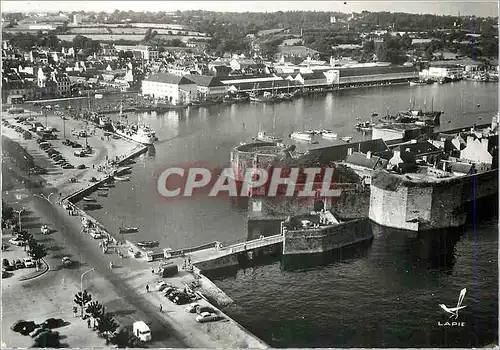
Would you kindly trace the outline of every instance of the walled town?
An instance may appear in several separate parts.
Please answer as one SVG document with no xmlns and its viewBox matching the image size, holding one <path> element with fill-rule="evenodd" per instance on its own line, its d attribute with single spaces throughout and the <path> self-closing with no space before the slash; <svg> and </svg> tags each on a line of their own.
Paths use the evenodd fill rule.
<svg viewBox="0 0 500 350">
<path fill-rule="evenodd" d="M 304 347 L 439 346 L 441 339 L 435 343 L 371 343 L 355 342 L 295 343 L 258 330 L 259 320 L 238 319 L 233 295 L 219 286 L 218 274 L 238 277 L 272 261 L 302 263 L 312 257 L 328 260 L 313 267 L 348 261 L 346 250 L 363 251 L 394 231 L 402 237 L 440 236 L 445 232 L 479 224 L 478 213 L 498 212 L 498 107 L 479 92 L 472 92 L 472 99 L 465 102 L 471 86 L 498 86 L 498 18 L 463 15 L 416 15 L 397 12 L 305 12 L 236 13 L 203 11 L 139 12 L 117 10 L 113 12 L 2 12 L 2 300 L 3 306 L 2 347 L 194 347 L 237 348 Z M 239 189 L 243 188 L 238 210 L 244 212 L 247 237 L 218 236 L 203 225 L 195 228 L 207 238 L 186 240 L 194 218 L 181 218 L 188 210 L 229 227 L 234 224 L 195 206 L 170 212 L 157 211 L 156 197 L 143 204 L 140 187 L 161 188 L 153 175 L 165 165 L 156 160 L 156 152 L 166 154 L 177 147 L 186 163 L 201 154 L 191 150 L 193 143 L 197 150 L 222 148 Z M 364 116 L 346 114 L 341 103 L 359 104 L 374 91 L 382 98 L 385 91 L 396 96 L 397 87 L 410 93 L 408 110 L 396 112 L 390 104 L 367 105 Z M 176 143 L 182 132 L 172 138 L 169 128 L 188 129 L 191 122 L 215 139 L 208 141 L 204 133 L 184 143 Z M 270 173 L 279 168 L 284 179 L 278 187 L 265 180 L 257 185 L 247 174 Z M 328 192 L 302 198 L 296 192 L 322 184 L 326 173 L 330 174 Z M 252 121 L 233 117 L 239 113 L 264 114 L 250 138 L 245 132 Z M 336 107 L 344 112 L 337 124 L 313 123 L 323 112 L 336 117 Z M 233 134 L 231 139 L 222 137 L 200 119 L 207 116 L 221 129 Z M 498 340 L 487 333 L 476 344 L 466 340 L 458 345 L 484 346 Z M 137 224 L 142 209 L 128 209 L 134 206 L 153 207 L 154 215 Z M 299 121 L 292 119 L 276 128 L 276 114 L 298 114 Z M 463 86 L 453 102 L 446 102 L 440 93 L 457 87 Z M 312 117 L 300 114 L 307 103 L 319 106 Z M 170 220 L 178 220 L 182 233 L 175 232 Z M 115 195 L 124 195 L 115 208 L 110 202 Z M 319 171 L 313 181 L 307 175 L 311 167 Z M 342 103 L 314 102 L 332 97 Z M 282 194 L 292 190 L 294 196 L 269 195 L 273 191 Z M 484 110 L 483 103 L 491 103 L 493 110 Z M 286 338 L 283 328 L 274 332 Z M 137 180 L 144 175 L 150 183 Z"/>
</svg>

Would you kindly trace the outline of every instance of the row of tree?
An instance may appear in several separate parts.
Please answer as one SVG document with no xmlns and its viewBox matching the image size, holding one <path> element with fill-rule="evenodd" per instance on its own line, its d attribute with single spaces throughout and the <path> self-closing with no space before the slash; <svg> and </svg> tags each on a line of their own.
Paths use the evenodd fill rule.
<svg viewBox="0 0 500 350">
<path fill-rule="evenodd" d="M 85 289 L 82 294 L 81 291 L 75 294 L 74 303 L 80 307 L 85 309 L 86 314 L 84 318 L 90 316 L 96 323 L 96 329 L 99 335 L 106 339 L 106 346 L 110 343 L 117 346 L 119 348 L 139 348 L 144 347 L 143 343 L 126 329 L 122 328 L 117 332 L 120 326 L 113 317 L 112 314 L 105 311 L 105 307 L 97 301 L 92 301 L 92 297 Z"/>
</svg>

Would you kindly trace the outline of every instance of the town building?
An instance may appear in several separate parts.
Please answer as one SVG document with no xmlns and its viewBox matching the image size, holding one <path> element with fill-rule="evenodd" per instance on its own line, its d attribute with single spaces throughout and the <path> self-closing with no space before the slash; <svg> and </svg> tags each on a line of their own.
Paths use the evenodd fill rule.
<svg viewBox="0 0 500 350">
<path fill-rule="evenodd" d="M 368 151 L 366 154 L 359 152 L 353 152 L 353 148 L 349 148 L 347 158 L 342 162 L 350 168 L 361 178 L 365 185 L 371 185 L 371 177 L 373 170 L 380 168 L 385 168 L 388 162 L 387 160 L 381 157 L 372 155 L 372 151 Z"/>
<path fill-rule="evenodd" d="M 196 83 L 198 92 L 198 98 L 201 100 L 208 100 L 217 98 L 222 97 L 226 94 L 228 90 L 228 86 L 222 83 L 219 78 L 211 76 L 199 75 L 185 75 L 188 79 Z"/>
<path fill-rule="evenodd" d="M 436 78 L 463 79 L 464 68 L 460 65 L 452 64 L 440 64 L 438 65 L 431 65 L 428 70 L 428 76 Z"/>
<path fill-rule="evenodd" d="M 196 100 L 198 96 L 198 91 L 196 83 L 184 76 L 180 76 L 166 73 L 158 73 L 150 76 L 142 81 L 142 86 L 141 90 L 143 96 L 150 96 L 157 99 L 164 99 L 168 102 L 174 105 L 180 105 L 189 103 L 193 100 Z"/>
<path fill-rule="evenodd" d="M 327 79 L 324 73 L 320 72 L 314 72 L 310 73 L 299 73 L 295 76 L 294 80 L 299 82 L 305 87 L 318 86 L 322 86 L 327 84 Z"/>
<path fill-rule="evenodd" d="M 492 154 L 488 150 L 488 144 L 489 142 L 487 138 L 479 138 L 472 135 L 467 136 L 467 142 L 466 146 L 460 153 L 460 159 L 470 162 L 475 164 L 477 169 L 480 171 L 486 171 L 491 169 L 492 162 L 493 158 Z"/>
</svg>

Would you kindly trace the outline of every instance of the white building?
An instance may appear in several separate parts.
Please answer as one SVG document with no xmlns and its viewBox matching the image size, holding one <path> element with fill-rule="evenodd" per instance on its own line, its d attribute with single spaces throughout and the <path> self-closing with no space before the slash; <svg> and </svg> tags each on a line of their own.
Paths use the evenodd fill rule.
<svg viewBox="0 0 500 350">
<path fill-rule="evenodd" d="M 197 85 L 192 81 L 184 76 L 162 73 L 154 74 L 142 81 L 142 95 L 148 95 L 157 99 L 165 99 L 170 103 L 174 105 L 180 105 L 189 103 L 193 100 L 197 100 L 198 94 Z"/>
<path fill-rule="evenodd" d="M 461 66 L 457 65 L 436 65 L 438 66 L 433 66 L 429 67 L 428 71 L 428 75 L 431 77 L 440 78 L 462 78 L 464 70 Z"/>
<path fill-rule="evenodd" d="M 467 136 L 467 144 L 465 148 L 460 152 L 460 156 L 461 160 L 465 160 L 473 163 L 478 164 L 478 169 L 483 170 L 488 170 L 491 168 L 493 156 L 488 152 L 488 143 L 489 143 L 487 138 L 477 138 L 473 136 Z"/>
<path fill-rule="evenodd" d="M 192 81 L 197 85 L 198 95 L 199 99 L 211 99 L 219 97 L 223 97 L 228 91 L 228 85 L 224 84 L 217 78 L 212 76 L 196 75 L 186 75 L 187 78 Z"/>
</svg>

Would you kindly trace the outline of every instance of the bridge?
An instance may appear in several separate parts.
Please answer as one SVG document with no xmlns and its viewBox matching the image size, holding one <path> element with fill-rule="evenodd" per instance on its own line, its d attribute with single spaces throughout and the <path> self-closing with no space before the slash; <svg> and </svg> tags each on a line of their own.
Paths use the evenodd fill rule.
<svg viewBox="0 0 500 350">
<path fill-rule="evenodd" d="M 269 236 L 225 246 L 218 242 L 217 241 L 213 247 L 190 252 L 188 253 L 191 258 L 192 263 L 194 264 L 238 254 L 238 253 L 249 252 L 261 248 L 283 243 L 283 235 L 278 234 L 276 235 Z"/>
</svg>

